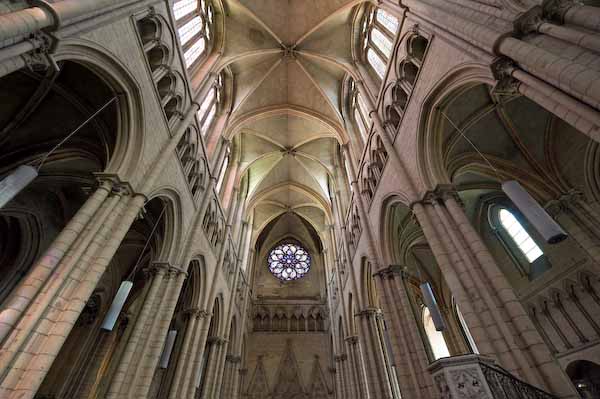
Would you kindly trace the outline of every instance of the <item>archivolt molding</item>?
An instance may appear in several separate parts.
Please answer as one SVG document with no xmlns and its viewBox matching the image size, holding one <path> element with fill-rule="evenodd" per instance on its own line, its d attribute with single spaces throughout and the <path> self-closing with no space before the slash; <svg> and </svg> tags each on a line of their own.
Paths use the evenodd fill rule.
<svg viewBox="0 0 600 399">
<path fill-rule="evenodd" d="M 488 66 L 480 64 L 464 64 L 448 72 L 427 94 L 420 111 L 420 119 L 417 136 L 417 152 L 416 157 L 421 181 L 425 190 L 432 189 L 439 184 L 449 184 L 451 179 L 443 164 L 443 160 L 441 157 L 443 144 L 441 135 L 440 126 L 443 117 L 437 110 L 445 105 L 449 99 L 454 97 L 456 92 L 478 84 L 486 84 L 493 86 L 495 81 Z"/>
<path fill-rule="evenodd" d="M 116 135 L 115 147 L 110 161 L 104 172 L 117 174 L 123 181 L 129 181 L 136 175 L 144 146 L 144 136 L 143 132 L 145 124 L 144 117 L 145 106 L 141 94 L 141 90 L 135 78 L 129 72 L 127 67 L 105 49 L 94 43 L 81 39 L 68 38 L 61 41 L 54 56 L 56 62 L 66 60 L 78 62 L 86 66 L 104 80 L 114 91 L 118 97 L 119 117 L 118 123 L 119 129 Z"/>
</svg>

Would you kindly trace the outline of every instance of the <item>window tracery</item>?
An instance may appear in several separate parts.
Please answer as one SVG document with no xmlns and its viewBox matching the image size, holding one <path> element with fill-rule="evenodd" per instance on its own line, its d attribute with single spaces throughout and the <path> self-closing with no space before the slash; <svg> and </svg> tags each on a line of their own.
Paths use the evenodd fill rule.
<svg viewBox="0 0 600 399">
<path fill-rule="evenodd" d="M 185 63 L 188 69 L 194 68 L 202 58 L 209 50 L 212 43 L 214 16 L 214 11 L 213 6 L 210 2 L 194 0 L 179 0 L 174 3 L 173 8 L 173 12 L 178 28 L 178 33 L 179 41 L 183 51 Z"/>
<path fill-rule="evenodd" d="M 200 132 L 202 136 L 206 136 L 207 133 L 212 125 L 223 98 L 224 82 L 223 73 L 221 73 L 215 81 L 212 88 L 211 88 L 202 102 L 197 113 L 197 117 L 200 127 Z"/>
<path fill-rule="evenodd" d="M 383 79 L 386 71 L 386 66 L 390 60 L 393 49 L 394 40 L 399 28 L 399 22 L 397 18 L 382 9 L 376 8 L 372 8 L 364 17 L 362 37 L 363 42 L 362 47 L 364 50 L 364 54 L 367 62 L 380 79 Z"/>
<path fill-rule="evenodd" d="M 292 243 L 286 243 L 278 246 L 271 250 L 268 257 L 268 266 L 270 271 L 274 276 L 283 281 L 291 281 L 299 279 L 305 276 L 310 269 L 311 263 L 311 258 L 308 252 L 302 246 Z"/>
</svg>

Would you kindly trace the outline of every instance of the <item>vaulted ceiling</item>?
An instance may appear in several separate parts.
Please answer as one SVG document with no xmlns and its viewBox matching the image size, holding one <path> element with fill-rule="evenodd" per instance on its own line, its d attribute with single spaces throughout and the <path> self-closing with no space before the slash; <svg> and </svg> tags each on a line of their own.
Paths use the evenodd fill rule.
<svg viewBox="0 0 600 399">
<path fill-rule="evenodd" d="M 343 105 L 342 90 L 344 80 L 351 69 L 353 48 L 353 23 L 360 0 L 225 0 L 225 36 L 221 66 L 230 68 L 235 83 L 231 121 L 225 136 L 233 140 L 235 157 L 241 169 L 240 180 L 248 181 L 249 211 L 255 209 L 255 225 L 257 235 L 272 219 L 286 212 L 292 212 L 308 221 L 320 233 L 330 220 L 330 202 L 328 185 L 332 184 L 337 144 L 348 142 L 342 110 Z"/>
</svg>

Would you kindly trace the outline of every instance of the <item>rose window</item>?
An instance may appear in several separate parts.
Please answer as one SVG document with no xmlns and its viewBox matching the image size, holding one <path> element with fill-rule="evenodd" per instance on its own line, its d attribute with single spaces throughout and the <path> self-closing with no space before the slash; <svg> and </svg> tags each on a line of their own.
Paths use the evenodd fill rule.
<svg viewBox="0 0 600 399">
<path fill-rule="evenodd" d="M 274 276 L 283 281 L 290 281 L 300 279 L 309 271 L 311 260 L 310 256 L 306 250 L 297 244 L 288 243 L 277 246 L 271 251 L 268 258 L 269 270 Z"/>
</svg>

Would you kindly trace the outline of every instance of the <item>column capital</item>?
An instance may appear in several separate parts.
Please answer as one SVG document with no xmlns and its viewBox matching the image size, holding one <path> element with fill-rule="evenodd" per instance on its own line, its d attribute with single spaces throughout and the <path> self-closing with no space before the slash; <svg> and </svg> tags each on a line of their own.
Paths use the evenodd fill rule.
<svg viewBox="0 0 600 399">
<path fill-rule="evenodd" d="M 538 6 L 534 6 L 526 12 L 522 13 L 513 23 L 514 29 L 514 33 L 516 37 L 522 37 L 528 34 L 537 32 L 540 26 L 543 22 L 543 11 L 542 7 Z"/>
<path fill-rule="evenodd" d="M 564 19 L 565 15 L 569 9 L 576 6 L 581 6 L 585 4 L 580 0 L 544 0 L 541 7 L 543 17 L 556 23 L 564 24 Z"/>
<path fill-rule="evenodd" d="M 104 182 L 110 182 L 112 185 L 112 189 L 113 193 L 123 195 L 132 195 L 137 194 L 130 183 L 123 180 L 116 174 L 108 173 L 93 173 L 93 174 L 97 181 L 101 184 Z M 147 198 L 144 194 L 139 194 L 142 195 Z"/>
<path fill-rule="evenodd" d="M 497 95 L 506 96 L 517 95 L 519 86 L 522 83 L 513 77 L 513 72 L 518 68 L 514 61 L 507 57 L 500 57 L 495 59 L 490 66 L 491 70 L 496 82 L 493 88 L 493 93 Z"/>
<path fill-rule="evenodd" d="M 374 317 L 378 317 L 382 315 L 382 313 L 381 309 L 373 307 L 367 307 L 355 314 L 355 316 L 364 317 L 368 318 L 374 316 Z"/>
<path fill-rule="evenodd" d="M 395 277 L 396 276 L 403 276 L 405 272 L 404 271 L 405 267 L 400 265 L 389 265 L 388 267 L 381 269 L 372 275 L 379 277 L 383 279 L 386 278 L 391 279 Z"/>
<path fill-rule="evenodd" d="M 236 364 L 241 362 L 241 356 L 237 355 L 228 354 L 227 356 L 226 354 L 226 359 L 225 359 L 227 362 Z"/>
<path fill-rule="evenodd" d="M 334 355 L 334 361 L 337 362 L 342 362 L 346 360 L 347 360 L 347 355 L 344 353 L 340 353 L 342 354 Z"/>
<path fill-rule="evenodd" d="M 344 341 L 348 342 L 351 345 L 355 345 L 358 343 L 359 339 L 360 338 L 356 335 L 352 335 L 344 338 Z"/>
</svg>

